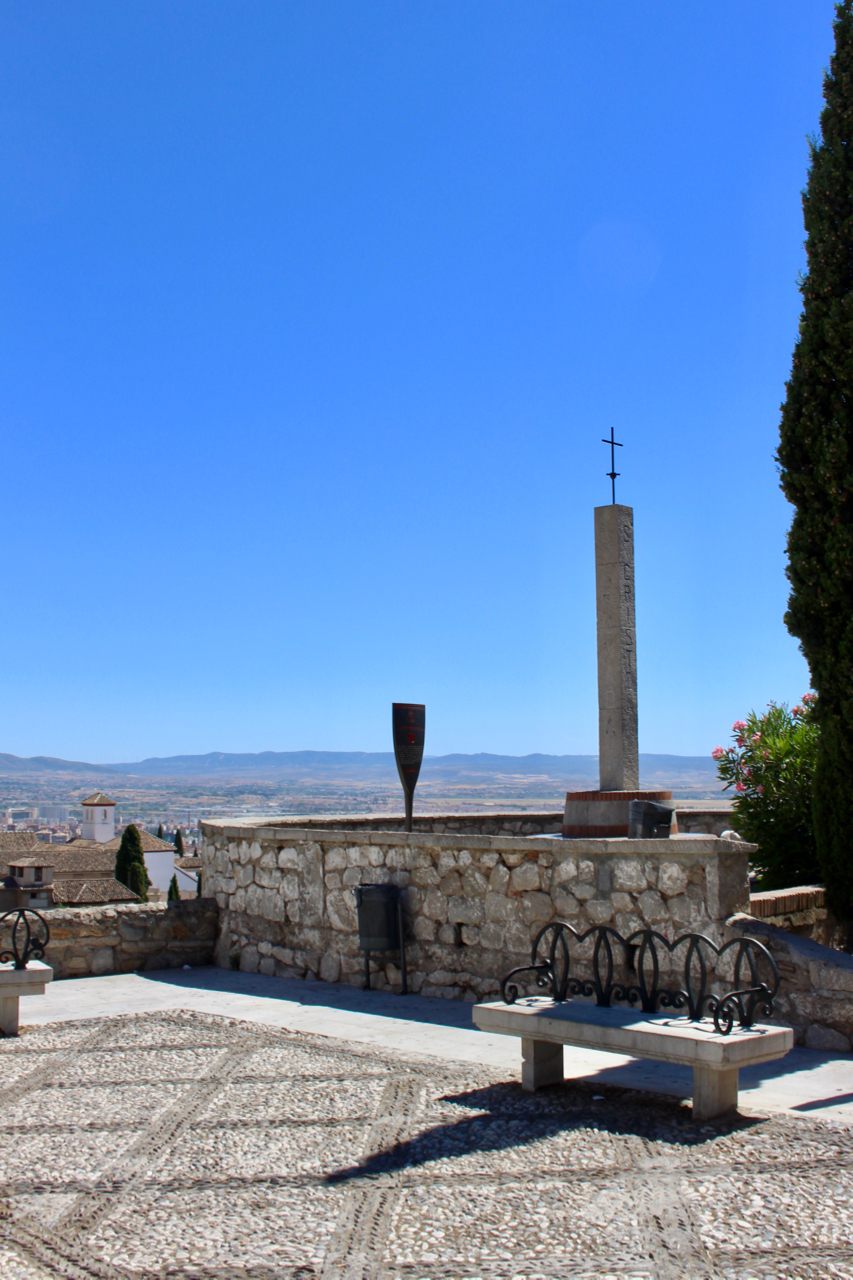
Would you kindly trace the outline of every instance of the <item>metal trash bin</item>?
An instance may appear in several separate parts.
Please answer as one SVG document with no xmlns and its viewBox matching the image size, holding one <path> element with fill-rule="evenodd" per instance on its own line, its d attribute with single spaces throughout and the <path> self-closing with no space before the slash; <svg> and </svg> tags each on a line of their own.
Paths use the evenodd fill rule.
<svg viewBox="0 0 853 1280">
<path fill-rule="evenodd" d="M 365 989 L 370 990 L 370 952 L 399 951 L 402 982 L 402 994 L 407 994 L 407 975 L 405 953 L 403 916 L 401 890 L 398 886 L 386 884 L 366 884 L 354 887 L 357 909 L 359 937 L 359 948 L 365 954 Z"/>
<path fill-rule="evenodd" d="M 670 838 L 673 809 L 653 801 L 631 800 L 629 810 L 629 838 Z"/>
</svg>

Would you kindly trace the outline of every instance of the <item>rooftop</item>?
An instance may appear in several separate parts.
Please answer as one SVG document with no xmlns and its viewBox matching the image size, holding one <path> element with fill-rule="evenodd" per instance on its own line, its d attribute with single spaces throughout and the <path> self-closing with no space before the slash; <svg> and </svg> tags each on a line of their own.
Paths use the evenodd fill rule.
<svg viewBox="0 0 853 1280">
<path fill-rule="evenodd" d="M 66 905 L 102 905 L 119 902 L 139 902 L 139 897 L 113 877 L 103 877 L 90 880 L 78 880 L 70 879 L 52 883 L 54 901 Z"/>
<path fill-rule="evenodd" d="M 103 793 L 99 791 L 79 802 L 85 806 L 102 806 L 100 807 L 110 806 L 114 807 L 116 802 L 109 798 Z"/>
</svg>

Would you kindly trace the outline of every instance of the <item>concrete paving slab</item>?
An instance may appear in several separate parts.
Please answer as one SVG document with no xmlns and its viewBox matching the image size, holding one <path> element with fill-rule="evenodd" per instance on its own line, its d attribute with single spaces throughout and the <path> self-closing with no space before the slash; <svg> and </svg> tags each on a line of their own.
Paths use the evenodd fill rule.
<svg viewBox="0 0 853 1280">
<path fill-rule="evenodd" d="M 380 1047 L 389 1053 L 420 1053 L 450 1061 L 478 1063 L 520 1078 L 520 1044 L 512 1038 L 483 1032 L 472 1026 L 471 1005 L 464 1002 L 363 991 L 343 984 L 316 983 L 241 973 L 210 967 L 65 980 L 50 984 L 44 995 L 21 998 L 21 1025 L 28 1025 L 182 1008 Z M 798 1113 L 853 1123 L 853 1056 L 795 1048 L 783 1059 L 742 1069 L 740 1077 L 740 1109 L 743 1114 Z M 688 1067 L 651 1062 L 593 1049 L 565 1048 L 565 1077 L 624 1088 L 649 1089 L 671 1096 L 690 1098 L 693 1075 Z"/>
</svg>

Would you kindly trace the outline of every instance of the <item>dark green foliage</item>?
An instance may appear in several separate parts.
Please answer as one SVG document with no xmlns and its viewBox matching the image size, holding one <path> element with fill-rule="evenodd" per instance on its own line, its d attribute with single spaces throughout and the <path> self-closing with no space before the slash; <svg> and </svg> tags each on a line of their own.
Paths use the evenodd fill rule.
<svg viewBox="0 0 853 1280">
<path fill-rule="evenodd" d="M 163 825 L 161 822 L 158 826 L 157 834 L 157 838 L 161 840 L 164 839 L 164 830 Z"/>
<path fill-rule="evenodd" d="M 176 875 L 173 875 L 170 882 L 167 895 L 167 899 L 170 901 L 180 901 L 180 893 Z"/>
<path fill-rule="evenodd" d="M 134 824 L 130 824 L 124 831 L 116 857 L 115 878 L 134 892 L 145 903 L 148 899 L 147 890 L 151 883 L 146 870 L 140 832 Z"/>
<path fill-rule="evenodd" d="M 825 718 L 822 724 L 814 786 L 814 824 L 818 853 L 827 890 L 827 903 L 839 919 L 853 920 L 853 853 L 849 836 L 853 783 L 853 749 L 850 722 L 844 724 L 840 716 Z"/>
<path fill-rule="evenodd" d="M 144 855 L 139 831 L 135 824 L 130 824 L 122 834 L 120 845 L 116 855 L 115 878 L 127 887 L 131 887 L 129 877 L 131 864 L 140 863 L 144 869 Z"/>
<path fill-rule="evenodd" d="M 811 166 L 803 200 L 808 268 L 800 283 L 804 304 L 782 416 L 778 454 L 783 492 L 796 509 L 788 539 L 788 577 L 792 585 L 785 625 L 800 641 L 818 697 L 817 716 L 821 735 L 813 791 L 814 821 L 817 850 L 830 908 L 842 919 L 853 919 L 853 874 L 849 828 L 853 811 L 853 0 L 836 5 L 835 50 L 824 83 L 825 106 L 821 115 L 821 137 L 811 141 Z"/>
<path fill-rule="evenodd" d="M 200 869 L 197 873 L 197 886 L 196 897 L 201 899 L 202 895 L 202 877 Z"/>
<path fill-rule="evenodd" d="M 147 877 L 144 865 L 137 862 L 132 862 L 129 867 L 127 887 L 137 895 L 142 902 L 147 902 L 148 898 L 147 889 Z"/>
<path fill-rule="evenodd" d="M 184 845 L 182 835 L 180 828 L 177 828 L 175 838 L 175 842 L 176 856 L 180 857 L 184 857 Z"/>
<path fill-rule="evenodd" d="M 726 750 L 718 746 L 712 754 L 716 760 L 720 778 L 735 789 L 733 825 L 744 839 L 760 846 L 755 859 L 762 890 L 779 889 L 814 883 L 819 876 L 812 816 L 813 781 L 819 741 L 814 695 L 806 694 L 802 706 L 790 710 L 784 705 L 771 704 L 761 716 L 752 711 L 745 721 L 734 722 L 735 744 Z"/>
</svg>

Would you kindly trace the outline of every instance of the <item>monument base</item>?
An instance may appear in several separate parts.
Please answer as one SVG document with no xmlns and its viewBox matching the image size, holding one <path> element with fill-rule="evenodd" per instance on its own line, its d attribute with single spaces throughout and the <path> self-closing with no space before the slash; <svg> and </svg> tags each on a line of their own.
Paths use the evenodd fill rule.
<svg viewBox="0 0 853 1280">
<path fill-rule="evenodd" d="M 562 837 L 578 838 L 628 837 L 629 831 L 630 801 L 635 800 L 651 801 L 674 808 L 671 790 L 595 791 L 567 792 L 562 831 Z M 677 834 L 677 822 L 674 813 L 670 834 Z"/>
</svg>

